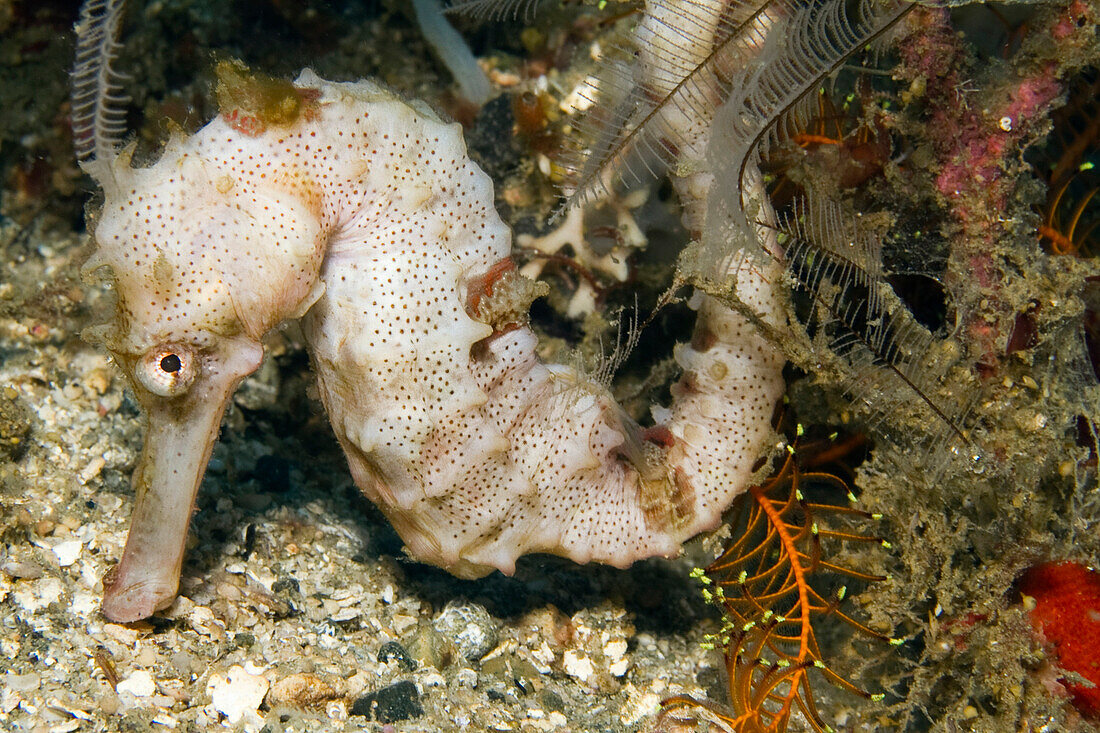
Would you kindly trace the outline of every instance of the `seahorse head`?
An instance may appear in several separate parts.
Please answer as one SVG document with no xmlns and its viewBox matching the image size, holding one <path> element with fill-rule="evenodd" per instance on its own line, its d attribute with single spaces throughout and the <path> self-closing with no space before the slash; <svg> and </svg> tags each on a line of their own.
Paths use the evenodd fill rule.
<svg viewBox="0 0 1100 733">
<path fill-rule="evenodd" d="M 148 428 L 142 460 L 134 475 L 137 504 L 124 558 L 106 582 L 105 614 L 117 621 L 143 617 L 173 598 L 193 499 L 203 475 L 226 405 L 241 380 L 261 365 L 263 335 L 281 321 L 301 315 L 320 295 L 319 270 L 324 246 L 317 206 L 302 184 L 289 185 L 285 177 L 258 175 L 255 166 L 244 171 L 242 146 L 263 144 L 216 120 L 191 139 L 176 135 L 155 165 L 133 168 L 128 151 L 93 169 L 106 194 L 94 228 L 97 250 L 84 270 L 108 269 L 117 298 L 114 320 L 90 330 L 89 336 L 105 345 L 127 377 L 148 419 Z"/>
</svg>

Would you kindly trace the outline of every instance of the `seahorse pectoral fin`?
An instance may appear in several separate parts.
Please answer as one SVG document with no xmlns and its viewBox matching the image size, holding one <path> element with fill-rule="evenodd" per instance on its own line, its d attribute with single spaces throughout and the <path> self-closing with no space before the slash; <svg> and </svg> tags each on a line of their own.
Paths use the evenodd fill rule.
<svg viewBox="0 0 1100 733">
<path fill-rule="evenodd" d="M 114 622 L 130 622 L 140 620 L 171 604 L 177 592 L 189 523 L 197 493 L 218 434 L 220 423 L 228 403 L 241 380 L 259 367 L 263 354 L 261 345 L 248 339 L 236 339 L 213 354 L 205 354 L 202 371 L 186 394 L 171 398 L 159 397 L 134 386 L 147 415 L 148 425 L 143 453 L 133 476 L 136 499 L 131 525 L 121 561 L 104 579 L 103 614 Z"/>
</svg>

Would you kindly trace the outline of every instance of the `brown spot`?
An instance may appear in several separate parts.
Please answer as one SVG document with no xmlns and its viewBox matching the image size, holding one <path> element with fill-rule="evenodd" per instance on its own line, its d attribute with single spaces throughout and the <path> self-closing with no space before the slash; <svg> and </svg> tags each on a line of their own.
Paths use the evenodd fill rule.
<svg viewBox="0 0 1100 733">
<path fill-rule="evenodd" d="M 711 331 L 705 328 L 697 327 L 692 336 L 691 343 L 691 347 L 695 350 L 701 353 L 709 350 L 717 343 L 718 339 L 716 335 Z"/>
<path fill-rule="evenodd" d="M 642 438 L 659 446 L 666 449 L 671 448 L 675 443 L 675 438 L 666 426 L 656 425 L 646 429 L 642 433 Z"/>
<path fill-rule="evenodd" d="M 676 387 L 681 394 L 687 394 L 700 392 L 697 375 L 692 370 L 684 373 Z"/>
</svg>

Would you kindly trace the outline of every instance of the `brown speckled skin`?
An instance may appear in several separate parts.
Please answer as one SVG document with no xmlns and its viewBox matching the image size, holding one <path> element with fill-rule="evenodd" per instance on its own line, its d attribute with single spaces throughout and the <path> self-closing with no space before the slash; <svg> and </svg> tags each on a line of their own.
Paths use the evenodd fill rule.
<svg viewBox="0 0 1100 733">
<path fill-rule="evenodd" d="M 94 170 L 107 195 L 95 234 L 100 249 L 89 266 L 111 265 L 119 296 L 117 319 L 97 332 L 127 374 L 150 421 L 145 453 L 135 477 L 138 500 L 124 558 L 107 584 L 104 612 L 115 621 L 135 620 L 169 604 L 175 595 L 190 509 L 232 389 L 262 360 L 261 335 L 284 319 L 301 317 L 325 406 L 359 487 L 389 516 L 414 557 L 468 578 L 513 569 L 517 556 L 535 551 L 624 566 L 642 557 L 675 554 L 683 540 L 718 523 L 722 511 L 745 486 L 770 434 L 770 416 L 782 389 L 782 361 L 743 317 L 707 297 L 701 298 L 698 346 L 679 345 L 676 358 L 685 371 L 670 409 L 659 412 L 660 431 L 642 434 L 598 383 L 568 368 L 542 364 L 535 355 L 536 336 L 524 326 L 496 329 L 469 312 L 470 293 L 510 252 L 510 234 L 493 209 L 492 183 L 467 157 L 460 129 L 369 84 L 330 84 L 305 71 L 295 84 L 319 91 L 315 114 L 250 136 L 217 119 L 191 138 L 173 143 L 153 167 L 133 170 L 123 158 Z M 145 389 L 140 369 L 155 369 L 165 344 L 193 357 L 198 369 L 188 390 L 167 398 Z M 746 263 L 740 264 L 737 292 L 767 318 L 776 312 L 771 273 Z"/>
</svg>

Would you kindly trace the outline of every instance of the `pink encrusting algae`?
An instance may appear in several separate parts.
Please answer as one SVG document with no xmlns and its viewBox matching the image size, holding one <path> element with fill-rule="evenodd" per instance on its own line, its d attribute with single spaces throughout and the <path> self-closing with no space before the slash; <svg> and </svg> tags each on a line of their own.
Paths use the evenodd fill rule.
<svg viewBox="0 0 1100 733">
<path fill-rule="evenodd" d="M 912 41 L 898 45 L 908 76 L 925 83 L 930 110 L 929 127 L 940 132 L 932 139 L 940 169 L 934 184 L 961 234 L 952 255 L 967 264 L 964 269 L 980 287 L 973 290 L 975 302 L 959 302 L 960 323 L 968 331 L 971 353 L 987 375 L 995 372 L 1016 315 L 1000 294 L 1003 279 L 1002 266 L 991 258 L 1009 197 L 1017 185 L 1017 176 L 1009 174 L 1013 158 L 1041 131 L 1052 102 L 1063 92 L 1060 66 L 1053 60 L 1039 60 L 1023 74 L 1007 78 L 999 92 L 1002 103 L 985 108 L 969 100 L 971 80 L 965 78 L 967 47 L 955 33 L 946 9 L 921 8 L 914 13 Z M 1075 1 L 1050 20 L 1052 36 L 1095 22 L 1095 9 Z"/>
</svg>

